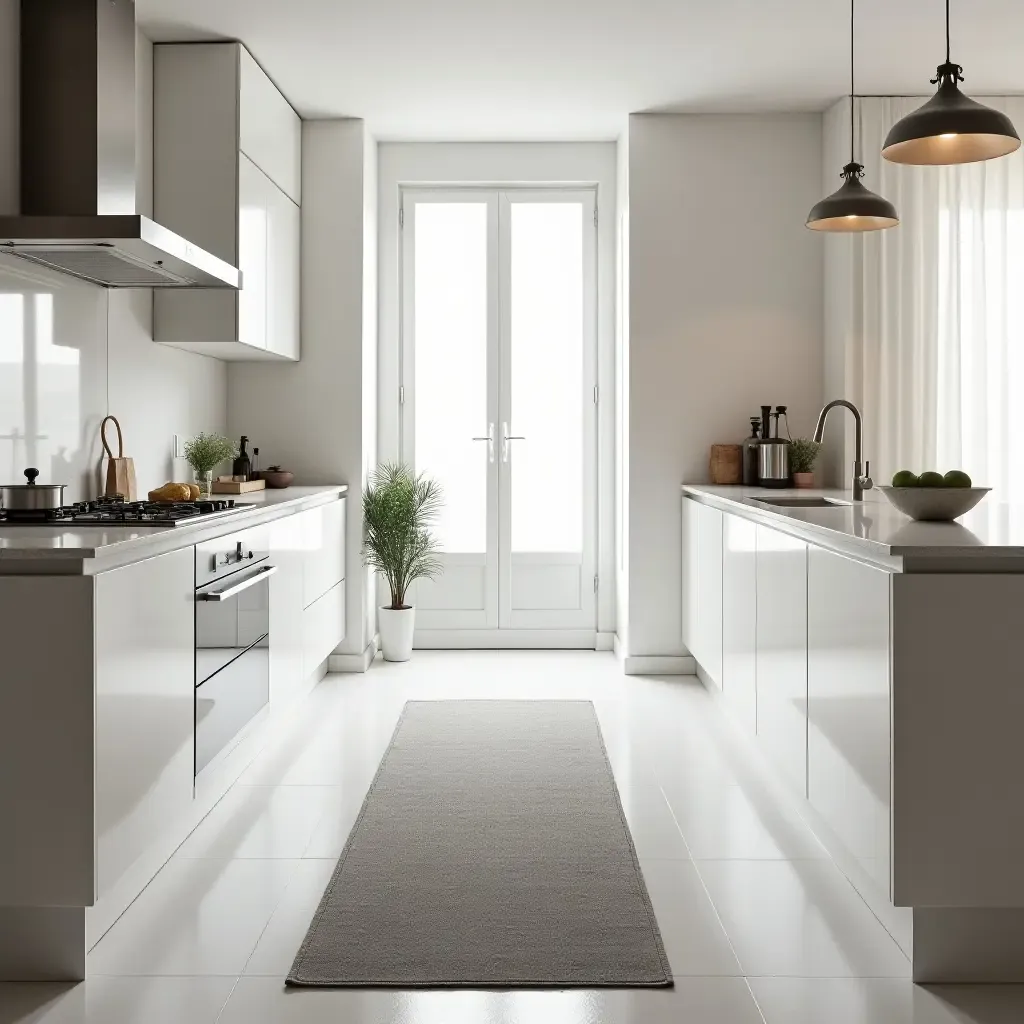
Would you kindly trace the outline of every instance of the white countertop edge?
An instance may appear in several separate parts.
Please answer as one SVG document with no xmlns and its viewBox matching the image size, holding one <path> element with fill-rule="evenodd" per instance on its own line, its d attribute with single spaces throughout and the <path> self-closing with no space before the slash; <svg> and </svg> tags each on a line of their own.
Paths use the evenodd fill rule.
<svg viewBox="0 0 1024 1024">
<path fill-rule="evenodd" d="M 858 537 L 850 533 L 795 519 L 783 510 L 775 510 L 762 506 L 749 497 L 738 494 L 734 497 L 726 496 L 699 484 L 682 484 L 683 493 L 719 510 L 731 513 L 834 552 L 868 562 L 886 570 L 898 572 L 903 570 L 903 560 L 890 545 L 867 538 Z M 852 502 L 849 492 L 819 489 L 800 491 L 802 497 L 824 496 Z M 765 490 L 765 496 L 769 497 L 772 492 Z M 791 494 L 788 490 L 776 494 Z"/>
<path fill-rule="evenodd" d="M 863 502 L 853 502 L 851 492 L 833 489 L 799 490 L 791 489 L 775 490 L 737 486 L 682 484 L 682 493 L 702 502 L 834 552 L 895 572 L 1024 572 L 1024 509 L 1017 506 L 986 502 L 954 523 L 914 522 L 894 508 L 880 491 L 866 491 Z M 799 509 L 771 508 L 755 500 L 782 497 L 829 497 L 844 503 L 842 509 Z"/>
<path fill-rule="evenodd" d="M 220 519 L 168 528 L 153 528 L 128 536 L 123 540 L 91 546 L 87 543 L 64 547 L 44 547 L 37 542 L 66 529 L 61 527 L 8 527 L 20 541 L 24 537 L 24 547 L 10 546 L 11 533 L 7 533 L 8 546 L 0 547 L 0 574 L 32 574 L 37 571 L 32 566 L 43 566 L 46 573 L 92 575 L 250 528 L 337 500 L 348 493 L 348 485 L 339 484 L 310 487 L 290 487 L 278 492 L 270 491 L 238 496 L 238 501 L 253 501 L 254 507 Z M 115 531 L 104 527 L 83 527 L 73 532 L 87 535 L 91 531 L 108 534 Z M 263 505 L 269 496 L 273 501 Z"/>
</svg>

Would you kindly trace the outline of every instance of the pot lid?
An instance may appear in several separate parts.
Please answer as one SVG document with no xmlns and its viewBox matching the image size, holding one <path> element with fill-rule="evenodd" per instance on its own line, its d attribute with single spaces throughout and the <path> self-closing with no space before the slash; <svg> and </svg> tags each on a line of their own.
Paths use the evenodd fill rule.
<svg viewBox="0 0 1024 1024">
<path fill-rule="evenodd" d="M 28 481 L 28 484 L 10 484 L 2 485 L 5 490 L 23 490 L 47 487 L 58 487 L 62 488 L 68 486 L 65 484 L 52 484 L 36 485 L 36 479 L 39 475 L 39 470 L 35 468 L 31 467 L 24 470 L 24 474 Z"/>
</svg>

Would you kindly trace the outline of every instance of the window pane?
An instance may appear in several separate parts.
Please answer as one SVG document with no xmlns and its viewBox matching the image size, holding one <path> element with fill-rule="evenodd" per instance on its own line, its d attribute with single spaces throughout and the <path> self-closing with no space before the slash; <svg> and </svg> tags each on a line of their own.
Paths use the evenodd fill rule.
<svg viewBox="0 0 1024 1024">
<path fill-rule="evenodd" d="M 582 552 L 583 530 L 583 207 L 581 203 L 516 203 L 511 204 L 511 435 L 523 435 L 526 439 L 511 442 L 511 539 L 513 552 Z"/>
<path fill-rule="evenodd" d="M 435 530 L 443 551 L 480 554 L 486 550 L 487 496 L 487 445 L 471 438 L 487 434 L 487 206 L 483 203 L 417 203 L 415 209 L 414 292 L 415 431 L 414 444 L 416 469 L 436 477 L 444 491 L 444 507 Z"/>
</svg>

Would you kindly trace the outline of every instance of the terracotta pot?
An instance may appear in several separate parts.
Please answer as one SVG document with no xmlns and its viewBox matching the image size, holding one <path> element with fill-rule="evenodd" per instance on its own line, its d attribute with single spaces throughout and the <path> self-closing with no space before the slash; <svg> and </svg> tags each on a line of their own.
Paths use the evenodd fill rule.
<svg viewBox="0 0 1024 1024">
<path fill-rule="evenodd" d="M 805 489 L 813 488 L 815 481 L 813 472 L 793 473 L 793 483 L 796 488 Z"/>
</svg>

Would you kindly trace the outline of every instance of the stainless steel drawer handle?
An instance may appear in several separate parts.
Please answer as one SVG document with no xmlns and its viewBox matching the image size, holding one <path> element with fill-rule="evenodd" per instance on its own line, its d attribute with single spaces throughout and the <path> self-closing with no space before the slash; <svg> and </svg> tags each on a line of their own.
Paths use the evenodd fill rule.
<svg viewBox="0 0 1024 1024">
<path fill-rule="evenodd" d="M 197 593 L 197 600 L 216 602 L 224 601 L 261 582 L 278 571 L 276 566 L 267 566 L 242 581 L 222 590 Z"/>
</svg>

